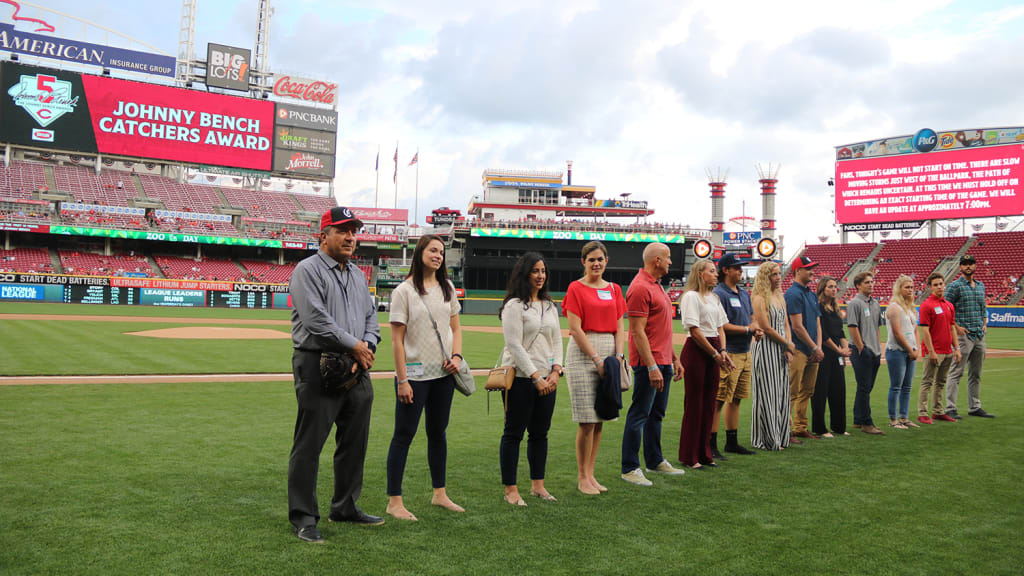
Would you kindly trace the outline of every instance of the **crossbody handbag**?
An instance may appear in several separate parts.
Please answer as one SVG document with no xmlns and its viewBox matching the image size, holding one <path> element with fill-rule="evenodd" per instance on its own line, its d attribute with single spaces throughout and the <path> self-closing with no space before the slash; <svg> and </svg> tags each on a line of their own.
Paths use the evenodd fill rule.
<svg viewBox="0 0 1024 576">
<path fill-rule="evenodd" d="M 466 396 L 472 395 L 476 391 L 475 382 L 468 363 L 463 357 L 458 372 L 454 373 L 453 376 L 455 387 L 459 392 Z M 444 344 L 437 325 L 423 295 L 420 293 L 420 300 L 427 312 L 430 319 L 441 349 L 442 354 L 446 358 L 451 358 L 445 351 Z"/>
<path fill-rule="evenodd" d="M 507 400 L 507 393 L 513 383 L 515 376 L 515 369 L 514 365 L 500 365 L 505 353 L 506 347 L 503 346 L 494 367 L 489 372 L 485 385 L 486 392 L 502 391 L 505 398 L 505 411 L 507 412 L 508 405 Z M 542 305 L 541 314 L 541 328 L 525 349 L 529 354 L 529 350 L 541 334 L 543 329 L 543 316 L 546 306 Z M 488 413 L 489 411 L 489 394 L 488 396 Z"/>
</svg>

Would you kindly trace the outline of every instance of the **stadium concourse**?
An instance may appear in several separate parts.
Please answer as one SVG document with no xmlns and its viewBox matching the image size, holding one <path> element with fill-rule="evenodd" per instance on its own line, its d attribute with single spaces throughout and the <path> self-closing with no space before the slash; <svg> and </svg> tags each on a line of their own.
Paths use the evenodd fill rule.
<svg viewBox="0 0 1024 576">
<path fill-rule="evenodd" d="M 108 167 L 98 175 L 93 167 L 61 162 L 42 156 L 15 161 L 0 170 L 0 227 L 10 230 L 24 224 L 74 225 L 111 229 L 173 232 L 244 238 L 271 238 L 287 241 L 314 242 L 318 215 L 335 203 L 332 198 L 306 194 L 187 183 L 139 170 L 132 163 Z M 305 251 L 284 251 L 288 261 L 275 261 L 272 254 L 261 254 L 257 251 L 204 246 L 199 258 L 194 245 L 138 241 L 104 255 L 102 239 L 15 233 L 9 249 L 0 250 L 0 271 L 98 276 L 138 276 L 181 279 L 271 283 L 287 283 L 295 263 Z M 1017 256 L 1018 247 L 1024 243 L 1024 232 L 1010 231 L 941 238 L 900 238 L 879 242 L 809 245 L 800 253 L 819 263 L 816 275 L 837 278 L 844 301 L 853 296 L 852 277 L 863 270 L 876 274 L 878 296 L 885 303 L 891 294 L 891 284 L 901 273 L 914 277 L 919 300 L 925 296 L 923 281 L 933 270 L 944 274 L 949 282 L 956 278 L 959 256 L 971 253 L 979 263 L 979 278 L 986 283 L 989 304 L 1017 304 L 1022 296 L 1024 260 Z M 473 225 L 546 228 L 549 224 L 573 227 L 574 223 L 474 221 Z M 632 226 L 641 232 L 687 232 L 678 225 L 643 223 Z M 376 282 L 380 262 L 370 259 L 357 262 L 372 286 Z M 578 224 L 584 229 L 605 229 L 597 222 Z M 175 213 L 174 217 L 156 216 L 156 210 Z M 784 290 L 793 280 L 787 273 Z M 468 226 L 462 218 L 454 226 Z"/>
</svg>

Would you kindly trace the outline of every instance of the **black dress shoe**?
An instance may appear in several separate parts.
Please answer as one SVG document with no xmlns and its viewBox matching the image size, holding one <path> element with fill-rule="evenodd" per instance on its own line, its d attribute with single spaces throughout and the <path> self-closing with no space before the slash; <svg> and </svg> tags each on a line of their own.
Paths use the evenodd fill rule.
<svg viewBox="0 0 1024 576">
<path fill-rule="evenodd" d="M 712 461 L 710 462 L 700 462 L 701 466 L 703 467 L 714 468 L 718 467 L 718 464 Z"/>
<path fill-rule="evenodd" d="M 737 444 L 733 446 L 726 445 L 725 450 L 726 452 L 738 454 L 743 455 L 751 455 L 756 454 L 756 451 L 750 450 L 740 445 Z"/>
<path fill-rule="evenodd" d="M 386 521 L 381 517 L 370 515 L 359 509 L 355 514 L 347 516 L 329 516 L 329 522 L 345 522 L 369 526 L 376 526 L 383 525 Z"/>
<path fill-rule="evenodd" d="M 947 411 L 946 414 L 947 415 L 956 420 L 962 420 L 962 416 L 961 416 L 955 411 L 949 412 L 951 411 Z"/>
<path fill-rule="evenodd" d="M 987 412 L 980 408 L 974 411 L 970 411 L 968 414 L 972 416 L 984 418 L 995 418 L 996 416 Z"/>
<path fill-rule="evenodd" d="M 312 543 L 323 543 L 324 539 L 318 528 L 314 525 L 309 525 L 296 530 L 297 537 L 301 540 Z"/>
</svg>

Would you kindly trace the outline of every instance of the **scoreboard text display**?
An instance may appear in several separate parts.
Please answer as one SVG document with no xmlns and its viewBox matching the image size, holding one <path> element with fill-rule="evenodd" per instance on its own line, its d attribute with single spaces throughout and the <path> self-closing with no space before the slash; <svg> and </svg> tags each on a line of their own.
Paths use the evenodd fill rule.
<svg viewBox="0 0 1024 576">
<path fill-rule="evenodd" d="M 922 220 L 976 218 L 1024 214 L 1024 193 L 1020 185 L 1024 146 L 1015 144 L 1002 146 L 987 146 L 946 151 L 837 161 L 835 183 L 835 211 L 837 223 L 844 224 Z"/>
</svg>

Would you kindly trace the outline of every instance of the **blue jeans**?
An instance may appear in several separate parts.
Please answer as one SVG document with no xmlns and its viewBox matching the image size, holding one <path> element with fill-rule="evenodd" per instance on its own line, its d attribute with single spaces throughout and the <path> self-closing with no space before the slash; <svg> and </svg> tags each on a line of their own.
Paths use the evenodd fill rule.
<svg viewBox="0 0 1024 576">
<path fill-rule="evenodd" d="M 853 410 L 854 425 L 870 426 L 874 424 L 871 415 L 870 397 L 880 365 L 880 356 L 873 353 L 869 348 L 865 347 L 863 354 L 859 353 L 856 347 L 851 345 L 852 354 L 850 358 L 853 367 L 857 385 Z"/>
<path fill-rule="evenodd" d="M 647 366 L 640 365 L 634 369 L 634 386 L 631 406 L 628 411 L 623 433 L 622 450 L 622 474 L 628 473 L 639 467 L 639 452 L 642 441 L 645 460 L 648 468 L 654 468 L 664 460 L 661 445 L 662 422 L 666 412 L 673 370 L 672 365 L 657 365 L 664 379 L 664 388 L 660 393 L 651 386 Z"/>
<path fill-rule="evenodd" d="M 888 370 L 890 378 L 890 388 L 888 394 L 888 412 L 890 420 L 907 419 L 908 415 L 910 398 L 914 376 L 916 360 L 909 360 L 909 355 L 901 350 L 885 349 Z M 899 404 L 898 417 L 897 416 L 897 399 Z"/>
</svg>

